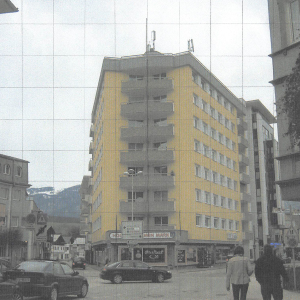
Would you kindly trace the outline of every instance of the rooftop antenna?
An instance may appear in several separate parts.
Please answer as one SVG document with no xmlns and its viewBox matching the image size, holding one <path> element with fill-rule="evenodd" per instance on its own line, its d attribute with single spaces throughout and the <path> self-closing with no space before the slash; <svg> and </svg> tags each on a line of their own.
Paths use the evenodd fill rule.
<svg viewBox="0 0 300 300">
<path fill-rule="evenodd" d="M 155 45 L 156 35 L 156 31 L 152 31 L 151 33 L 152 43 L 153 44 L 152 51 L 155 51 Z"/>
<path fill-rule="evenodd" d="M 194 48 L 193 39 L 189 39 L 191 40 L 188 40 L 188 51 L 190 52 L 194 52 Z"/>
</svg>

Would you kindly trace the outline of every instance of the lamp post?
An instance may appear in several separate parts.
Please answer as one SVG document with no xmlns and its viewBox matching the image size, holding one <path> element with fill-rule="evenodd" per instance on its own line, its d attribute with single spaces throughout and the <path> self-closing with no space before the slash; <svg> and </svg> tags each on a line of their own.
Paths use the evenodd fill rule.
<svg viewBox="0 0 300 300">
<path fill-rule="evenodd" d="M 126 172 L 124 172 L 124 176 L 125 175 L 131 176 L 132 182 L 131 191 L 132 195 L 131 196 L 132 200 L 131 198 L 132 206 L 132 217 L 131 215 L 132 220 L 131 220 L 133 223 L 133 214 L 134 216 L 133 209 L 133 197 L 134 199 L 133 192 L 134 194 L 133 190 L 134 186 L 133 185 L 133 176 L 135 176 L 139 175 L 143 173 L 142 171 L 135 172 L 135 170 L 134 169 L 130 169 Z"/>
</svg>

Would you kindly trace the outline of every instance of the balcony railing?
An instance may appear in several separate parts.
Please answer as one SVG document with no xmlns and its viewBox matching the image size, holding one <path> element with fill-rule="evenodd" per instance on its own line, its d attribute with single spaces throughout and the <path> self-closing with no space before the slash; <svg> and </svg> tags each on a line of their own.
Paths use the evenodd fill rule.
<svg viewBox="0 0 300 300">
<path fill-rule="evenodd" d="M 174 150 L 169 149 L 161 150 L 153 149 L 149 149 L 148 152 L 148 161 L 150 165 L 157 164 L 169 164 L 175 161 L 174 153 Z M 139 151 L 127 151 L 121 152 L 120 162 L 123 164 L 128 165 L 133 165 L 140 166 L 144 165 L 147 158 L 147 152 L 146 150 L 143 150 Z"/>
<path fill-rule="evenodd" d="M 151 100 L 149 101 L 148 102 L 148 112 L 147 109 L 147 101 L 137 102 L 133 102 L 123 103 L 121 106 L 121 115 L 126 118 L 131 119 L 146 119 L 147 115 L 147 111 L 148 113 L 149 118 L 156 119 L 164 118 L 169 116 L 173 114 L 174 112 L 174 106 L 173 101 L 157 101 Z"/>
<path fill-rule="evenodd" d="M 92 159 L 90 159 L 88 169 L 89 167 L 89 171 L 93 171 L 93 163 Z"/>
<path fill-rule="evenodd" d="M 89 154 L 93 154 L 94 148 L 94 143 L 92 140 L 90 143 L 89 150 Z"/>
<path fill-rule="evenodd" d="M 90 195 L 85 195 L 85 196 L 82 200 L 82 201 L 87 203 L 89 205 L 93 204 L 92 203 L 92 196 Z"/>
<path fill-rule="evenodd" d="M 147 187 L 147 179 L 148 180 L 148 187 L 150 189 L 156 189 L 161 190 L 162 188 L 165 189 L 174 188 L 175 186 L 175 177 L 171 175 L 166 174 L 162 174 L 156 173 L 158 174 L 149 174 L 149 179 L 149 181 L 147 177 L 148 177 L 148 175 L 144 174 L 139 176 L 134 176 L 133 178 L 133 182 L 134 190 L 137 191 L 142 191 L 146 189 Z M 120 187 L 121 189 L 130 190 L 132 189 L 132 180 L 131 176 L 121 176 L 120 179 Z"/>
<path fill-rule="evenodd" d="M 237 126 L 239 134 L 243 134 L 245 130 L 249 129 L 248 128 L 248 126 L 247 122 L 246 122 L 241 118 L 237 118 Z"/>
<path fill-rule="evenodd" d="M 239 154 L 239 164 L 242 166 L 248 166 L 249 164 L 249 158 L 247 157 L 243 154 Z"/>
<path fill-rule="evenodd" d="M 243 172 L 239 174 L 240 180 L 241 183 L 246 184 L 250 184 L 250 176 L 247 174 Z"/>
<path fill-rule="evenodd" d="M 158 142 L 164 140 L 166 140 L 174 136 L 174 125 L 172 124 L 168 124 L 164 126 L 154 125 L 156 124 L 151 124 L 148 128 L 148 138 L 153 142 Z M 137 143 L 141 143 L 146 141 L 147 135 L 147 128 L 146 126 L 142 126 L 140 127 L 122 127 L 121 130 L 121 139 L 128 142 Z"/>
<path fill-rule="evenodd" d="M 241 199 L 241 201 L 244 202 L 250 202 L 251 200 L 251 195 L 247 193 L 243 192 L 240 193 Z"/>
<path fill-rule="evenodd" d="M 89 207 L 83 207 L 81 210 L 81 216 L 88 216 L 90 214 L 90 210 Z"/>
<path fill-rule="evenodd" d="M 91 230 L 91 228 L 89 224 L 80 224 L 80 231 L 84 233 L 84 234 L 90 232 Z"/>
<path fill-rule="evenodd" d="M 94 126 L 95 125 L 91 124 L 90 131 L 90 137 L 94 137 Z"/>
<path fill-rule="evenodd" d="M 133 202 L 133 206 L 131 201 L 121 200 L 120 203 L 120 213 L 131 213 L 133 207 L 133 212 L 142 214 L 143 213 L 156 213 L 161 212 L 170 213 L 175 212 L 176 208 L 175 207 L 175 203 L 174 199 L 170 199 L 167 201 L 149 201 L 149 206 L 146 201 L 139 201 L 137 200 Z"/>
<path fill-rule="evenodd" d="M 169 78 L 155 79 L 152 77 L 148 77 L 148 81 L 145 77 L 140 80 L 131 80 L 123 81 L 121 87 L 121 92 L 128 95 L 128 96 L 135 97 L 141 97 L 146 96 L 146 94 L 152 95 L 153 96 L 157 96 L 164 95 L 174 90 L 174 83 L 172 78 Z"/>
<path fill-rule="evenodd" d="M 238 141 L 239 147 L 244 149 L 249 147 L 249 143 L 247 139 L 243 136 L 238 136 Z"/>
</svg>

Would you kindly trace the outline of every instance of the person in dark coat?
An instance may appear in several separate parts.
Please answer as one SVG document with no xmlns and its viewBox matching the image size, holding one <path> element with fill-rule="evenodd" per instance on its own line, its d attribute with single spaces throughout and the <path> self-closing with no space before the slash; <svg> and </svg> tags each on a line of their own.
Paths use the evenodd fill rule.
<svg viewBox="0 0 300 300">
<path fill-rule="evenodd" d="M 274 300 L 283 300 L 283 292 L 280 275 L 281 276 L 288 281 L 287 273 L 283 265 L 283 261 L 277 257 L 273 253 L 273 249 L 271 245 L 264 245 L 264 254 L 256 261 L 255 272 L 256 280 L 260 283 L 261 287 L 261 293 L 264 300 L 271 300 L 271 295 L 273 295 Z"/>
</svg>

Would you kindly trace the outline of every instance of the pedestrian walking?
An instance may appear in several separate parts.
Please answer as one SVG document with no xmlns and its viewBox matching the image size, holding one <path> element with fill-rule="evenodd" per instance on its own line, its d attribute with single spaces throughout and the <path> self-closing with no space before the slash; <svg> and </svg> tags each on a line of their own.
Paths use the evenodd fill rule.
<svg viewBox="0 0 300 300">
<path fill-rule="evenodd" d="M 230 289 L 230 282 L 232 286 L 234 300 L 246 300 L 246 297 L 250 281 L 250 277 L 253 272 L 250 262 L 249 258 L 244 257 L 244 248 L 241 246 L 237 246 L 234 251 L 234 256 L 228 261 L 228 265 L 226 279 L 226 287 L 228 292 Z"/>
<path fill-rule="evenodd" d="M 274 255 L 272 246 L 268 244 L 264 246 L 264 254 L 256 261 L 255 272 L 256 279 L 260 283 L 261 287 L 261 293 L 264 300 L 271 300 L 271 294 L 275 300 L 283 300 L 283 290 L 280 275 L 287 281 L 289 280 L 285 269 L 283 265 L 283 261 L 279 258 Z"/>
</svg>

